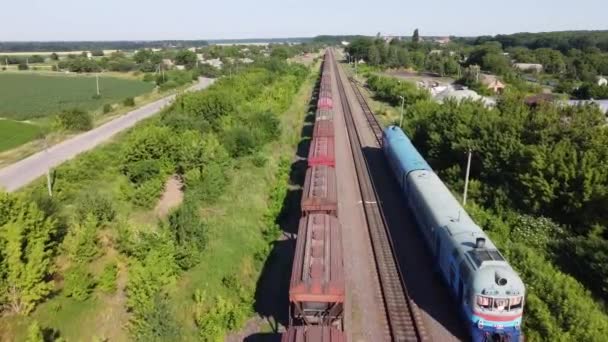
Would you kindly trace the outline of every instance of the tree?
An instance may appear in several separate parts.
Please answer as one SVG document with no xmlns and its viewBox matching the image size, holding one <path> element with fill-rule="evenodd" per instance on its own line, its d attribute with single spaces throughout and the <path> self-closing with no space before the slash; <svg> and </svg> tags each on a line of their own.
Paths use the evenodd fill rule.
<svg viewBox="0 0 608 342">
<path fill-rule="evenodd" d="M 368 54 L 368 61 L 370 65 L 379 65 L 381 62 L 381 57 L 378 48 L 375 44 L 374 44 L 369 47 Z"/>
<path fill-rule="evenodd" d="M 43 212 L 39 210 L 35 204 L 19 199 L 14 202 L 9 214 L 9 221 L 0 228 L 0 245 L 4 246 L 0 253 L 0 259 L 2 263 L 0 272 L 4 273 L 4 279 L 0 281 L 0 299 L 12 312 L 20 314 L 28 314 L 34 309 L 35 305 L 41 301 L 49 294 L 53 287 L 53 282 L 48 280 L 51 271 L 52 263 L 51 236 L 56 232 L 56 223 L 51 218 L 46 218 Z"/>
<path fill-rule="evenodd" d="M 58 59 L 59 61 L 59 57 L 57 53 L 53 52 L 50 56 L 51 60 L 57 61 Z"/>
<path fill-rule="evenodd" d="M 187 68 L 191 68 L 195 65 L 197 60 L 197 56 L 196 53 L 188 50 L 182 50 L 178 51 L 175 57 L 175 63 L 178 65 L 183 65 L 187 67 Z"/>
<path fill-rule="evenodd" d="M 85 111 L 80 109 L 75 108 L 73 109 L 64 110 L 57 115 L 57 121 L 60 127 L 67 130 L 84 131 L 90 130 L 93 126 L 93 121 L 92 117 L 89 113 Z"/>
<path fill-rule="evenodd" d="M 79 222 L 71 226 L 63 243 L 63 247 L 72 261 L 79 263 L 86 263 L 94 259 L 97 255 L 99 251 L 97 235 L 97 230 L 98 222 L 94 214 L 89 213 L 82 222 Z"/>
<path fill-rule="evenodd" d="M 28 328 L 27 336 L 26 338 L 26 342 L 43 342 L 45 341 L 43 331 L 38 322 L 34 320 L 30 325 Z"/>
<path fill-rule="evenodd" d="M 412 38 L 412 41 L 415 43 L 419 43 L 420 41 L 419 31 L 417 27 L 414 31 Z"/>
</svg>

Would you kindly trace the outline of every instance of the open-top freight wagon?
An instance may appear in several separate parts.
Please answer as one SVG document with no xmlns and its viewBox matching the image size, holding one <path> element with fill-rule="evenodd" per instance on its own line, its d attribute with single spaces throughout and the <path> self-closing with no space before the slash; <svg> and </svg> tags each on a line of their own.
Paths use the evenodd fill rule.
<svg viewBox="0 0 608 342">
<path fill-rule="evenodd" d="M 335 168 L 324 165 L 318 165 L 307 168 L 301 202 L 301 208 L 303 216 L 314 213 L 323 213 L 337 216 L 337 192 Z"/>
<path fill-rule="evenodd" d="M 324 214 L 311 214 L 300 219 L 289 293 L 291 306 L 290 325 L 293 325 L 294 321 L 306 325 L 342 326 L 343 307 L 345 296 L 344 274 L 342 249 L 341 228 L 336 217 Z"/>
<path fill-rule="evenodd" d="M 322 165 L 330 166 L 335 167 L 335 156 L 334 137 L 328 137 L 323 136 L 319 137 L 314 137 L 311 142 L 309 150 L 308 159 L 308 167 Z"/>
<path fill-rule="evenodd" d="M 333 120 L 318 120 L 317 122 L 316 120 L 313 130 L 313 138 L 322 137 L 334 137 L 335 133 L 334 132 L 334 127 Z"/>
</svg>

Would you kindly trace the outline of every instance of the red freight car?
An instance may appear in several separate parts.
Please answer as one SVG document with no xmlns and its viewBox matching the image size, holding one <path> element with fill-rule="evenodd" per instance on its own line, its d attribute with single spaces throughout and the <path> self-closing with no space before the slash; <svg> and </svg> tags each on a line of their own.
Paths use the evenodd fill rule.
<svg viewBox="0 0 608 342">
<path fill-rule="evenodd" d="M 316 120 L 313 130 L 313 138 L 316 137 L 323 137 L 321 136 L 330 137 L 334 137 L 334 129 L 333 120 L 318 120 L 317 122 Z"/>
<path fill-rule="evenodd" d="M 332 99 L 333 101 L 333 96 L 331 90 L 329 89 L 321 89 L 320 93 L 319 94 L 319 99 L 326 98 Z"/>
<path fill-rule="evenodd" d="M 333 102 L 332 98 L 328 97 L 319 97 L 319 99 L 317 103 L 317 108 L 322 109 L 332 109 L 333 107 Z"/>
<path fill-rule="evenodd" d="M 301 204 L 301 208 L 303 215 L 315 213 L 325 213 L 337 216 L 337 198 L 336 177 L 334 168 L 323 165 L 309 167 L 306 173 L 302 197 Z"/>
<path fill-rule="evenodd" d="M 312 214 L 300 219 L 289 292 L 291 307 L 290 323 L 297 322 L 306 325 L 336 325 L 341 326 L 345 293 L 341 230 L 340 225 L 336 217 L 323 214 Z"/>
<path fill-rule="evenodd" d="M 317 137 L 312 139 L 309 151 L 308 158 L 308 166 L 310 167 L 318 165 L 335 166 L 334 137 Z"/>
<path fill-rule="evenodd" d="M 315 121 L 324 120 L 333 120 L 333 110 L 323 109 L 318 109 L 316 113 Z"/>
<path fill-rule="evenodd" d="M 281 342 L 346 342 L 346 337 L 343 332 L 335 328 L 327 326 L 300 326 L 296 327 L 290 327 L 287 331 L 282 334 Z"/>
</svg>

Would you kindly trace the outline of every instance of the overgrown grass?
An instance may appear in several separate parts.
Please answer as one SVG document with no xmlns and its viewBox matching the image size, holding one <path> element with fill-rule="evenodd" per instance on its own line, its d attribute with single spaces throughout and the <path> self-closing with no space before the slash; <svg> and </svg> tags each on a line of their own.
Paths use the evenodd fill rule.
<svg viewBox="0 0 608 342">
<path fill-rule="evenodd" d="M 0 152 L 8 150 L 35 139 L 40 133 L 41 127 L 28 123 L 10 120 L 4 120 L 0 119 Z"/>
<path fill-rule="evenodd" d="M 94 110 L 101 107 L 106 103 L 117 103 L 128 97 L 135 97 L 150 91 L 154 88 L 153 84 L 135 80 L 131 80 L 113 77 L 99 77 L 99 82 L 101 94 L 101 98 L 92 98 L 96 93 L 96 81 L 94 76 L 86 75 L 54 75 L 30 73 L 0 73 L 0 116 L 21 120 L 50 115 L 65 109 L 76 107 L 85 110 Z"/>
</svg>

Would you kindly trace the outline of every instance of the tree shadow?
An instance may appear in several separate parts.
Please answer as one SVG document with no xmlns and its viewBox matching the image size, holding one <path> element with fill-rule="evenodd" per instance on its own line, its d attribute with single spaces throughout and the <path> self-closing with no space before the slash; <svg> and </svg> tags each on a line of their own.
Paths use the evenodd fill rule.
<svg viewBox="0 0 608 342">
<path fill-rule="evenodd" d="M 260 277 L 257 282 L 256 287 L 254 309 L 258 315 L 267 320 L 274 333 L 270 334 L 264 333 L 255 334 L 248 337 L 244 341 L 280 341 L 279 329 L 281 325 L 286 327 L 289 323 L 289 286 L 296 242 L 295 238 L 297 233 L 301 211 L 300 204 L 307 163 L 307 159 L 315 118 L 315 114 L 320 77 L 316 84 L 309 102 L 304 124 L 300 133 L 300 140 L 297 146 L 296 153 L 290 168 L 289 177 L 289 188 L 283 200 L 281 211 L 275 221 L 283 233 L 277 240 L 271 243 L 272 249 L 264 263 Z"/>
</svg>

